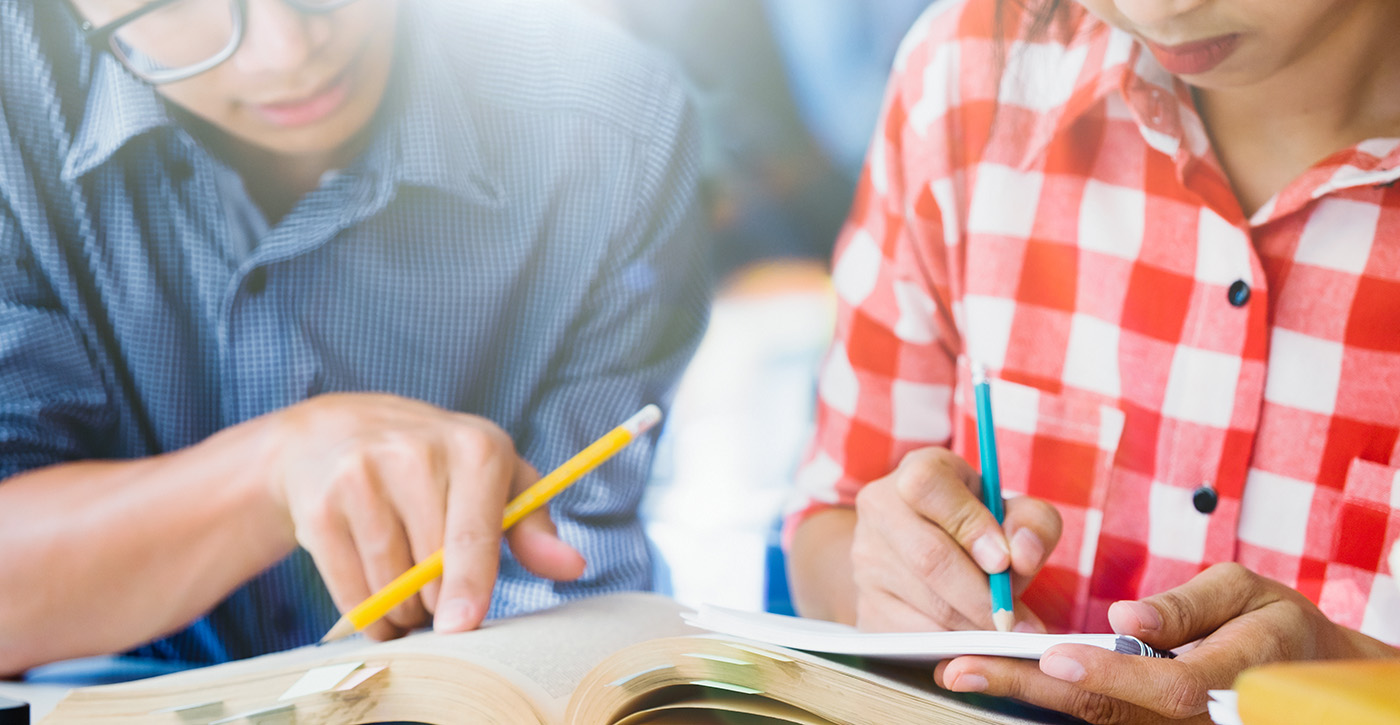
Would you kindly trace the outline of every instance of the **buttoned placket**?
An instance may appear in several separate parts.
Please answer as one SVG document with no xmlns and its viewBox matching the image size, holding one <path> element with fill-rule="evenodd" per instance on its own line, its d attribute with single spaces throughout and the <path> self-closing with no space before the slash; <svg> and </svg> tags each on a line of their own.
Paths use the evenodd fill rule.
<svg viewBox="0 0 1400 725">
<path fill-rule="evenodd" d="M 1160 448 L 1157 459 L 1163 462 L 1157 484 L 1180 494 L 1163 498 L 1175 501 L 1154 525 L 1175 526 L 1174 536 L 1199 537 L 1200 561 L 1207 564 L 1234 559 L 1241 499 L 1263 401 L 1262 376 L 1266 371 L 1267 360 L 1250 360 L 1247 348 L 1252 340 L 1267 335 L 1267 316 L 1256 312 L 1267 305 L 1263 268 L 1253 245 L 1250 226 L 1230 191 L 1227 204 L 1221 203 L 1231 186 L 1211 156 L 1202 120 L 1168 88 L 1138 76 L 1129 76 L 1122 90 L 1147 145 L 1173 159 L 1178 181 L 1186 191 L 1202 200 L 1202 213 L 1213 219 L 1207 227 L 1219 235 L 1208 239 L 1197 237 L 1197 255 L 1217 254 L 1210 272 L 1198 284 L 1218 285 L 1224 292 L 1210 295 L 1193 295 L 1181 344 L 1184 348 L 1203 351 L 1195 362 L 1183 366 L 1193 370 L 1200 384 L 1186 386 L 1203 391 L 1228 388 L 1233 392 L 1228 411 L 1205 403 L 1200 409 L 1213 411 L 1213 418 L 1193 423 L 1219 430 L 1219 450 L 1206 451 L 1182 436 L 1190 422 L 1179 423 L 1178 435 Z M 1230 379 L 1210 379 L 1229 370 L 1211 368 L 1208 361 L 1233 358 L 1241 360 Z M 1235 347 L 1218 338 L 1223 328 L 1239 344 Z M 1216 358 L 1215 349 L 1231 350 Z M 1260 373 L 1256 380 L 1251 365 Z"/>
</svg>

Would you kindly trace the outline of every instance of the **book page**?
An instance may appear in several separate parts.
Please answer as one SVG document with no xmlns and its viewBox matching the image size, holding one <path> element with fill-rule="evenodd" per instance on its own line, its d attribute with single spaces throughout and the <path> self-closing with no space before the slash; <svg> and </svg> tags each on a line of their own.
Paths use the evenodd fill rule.
<svg viewBox="0 0 1400 725">
<path fill-rule="evenodd" d="M 669 598 L 653 594 L 629 593 L 582 600 L 554 609 L 521 617 L 489 622 L 478 631 L 454 635 L 432 635 L 437 641 L 411 646 L 492 663 L 492 669 L 503 671 L 507 668 L 542 690 L 549 698 L 562 704 L 587 672 L 609 655 L 627 646 L 655 638 L 699 633 L 696 629 L 685 624 L 681 616 L 685 609 Z"/>
<path fill-rule="evenodd" d="M 837 623 L 768 613 L 746 612 L 705 604 L 696 615 L 687 617 L 687 621 L 698 627 L 718 633 L 799 650 L 831 654 L 856 656 L 903 664 L 931 667 L 941 660 L 968 654 L 986 655 L 1030 659 L 1039 659 L 1048 648 L 1059 644 L 1085 644 L 1123 653 L 1156 656 L 1152 649 L 1133 637 L 1111 634 L 1066 634 L 1062 635 L 988 631 L 911 632 L 901 633 L 870 633 Z"/>
<path fill-rule="evenodd" d="M 682 622 L 680 604 L 659 595 L 628 593 L 577 601 L 541 613 L 489 622 L 477 631 L 446 636 L 422 631 L 392 642 L 374 643 L 359 637 L 141 681 L 76 689 L 56 708 L 57 722 L 149 722 L 158 708 L 172 713 L 196 705 L 222 717 L 278 704 L 311 671 L 347 662 L 386 669 L 350 691 L 312 692 L 286 700 L 296 709 L 298 723 L 374 722 L 379 719 L 453 723 L 461 721 L 467 706 L 482 717 L 513 722 L 556 722 L 562 717 L 568 697 L 586 671 L 616 650 L 656 637 L 696 632 Z"/>
<path fill-rule="evenodd" d="M 695 711 L 697 701 L 709 702 L 714 711 L 730 709 L 777 722 L 892 723 L 942 723 L 964 725 L 999 725 L 1062 724 L 1080 721 L 1006 699 L 950 692 L 937 688 L 928 669 L 893 666 L 850 658 L 838 659 L 711 634 L 650 641 L 618 652 L 596 667 L 579 686 L 566 720 L 570 725 L 633 724 L 629 717 L 640 712 Z"/>
</svg>

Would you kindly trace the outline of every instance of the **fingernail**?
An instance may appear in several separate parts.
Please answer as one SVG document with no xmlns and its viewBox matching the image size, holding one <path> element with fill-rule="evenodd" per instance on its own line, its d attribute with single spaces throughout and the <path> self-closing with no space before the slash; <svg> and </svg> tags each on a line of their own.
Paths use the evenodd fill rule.
<svg viewBox="0 0 1400 725">
<path fill-rule="evenodd" d="M 1040 565 L 1045 555 L 1045 547 L 1039 536 L 1027 528 L 1022 528 L 1013 535 L 1011 544 L 1013 552 L 1013 558 L 1023 566 L 1035 567 Z"/>
<path fill-rule="evenodd" d="M 466 629 L 474 612 L 474 607 L 469 600 L 458 598 L 444 603 L 440 601 L 440 606 L 434 618 L 434 629 L 439 632 L 446 633 L 453 633 L 462 631 Z"/>
<path fill-rule="evenodd" d="M 988 686 L 987 680 L 983 677 L 979 675 L 969 673 L 965 673 L 957 676 L 949 685 L 950 690 L 961 692 L 981 692 L 986 690 Z"/>
<path fill-rule="evenodd" d="M 1072 683 L 1081 681 L 1085 675 L 1085 669 L 1079 662 L 1065 655 L 1052 652 L 1044 656 L 1040 661 L 1040 669 L 1047 675 Z"/>
<path fill-rule="evenodd" d="M 1027 621 L 1022 620 L 1017 622 L 1013 628 L 1013 631 L 1024 633 L 1044 633 L 1043 629 Z"/>
<path fill-rule="evenodd" d="M 1008 566 L 1009 552 L 1002 537 L 988 532 L 980 538 L 972 546 L 971 553 L 974 559 L 983 570 L 989 573 L 997 573 L 1005 570 Z"/>
<path fill-rule="evenodd" d="M 1139 630 L 1143 632 L 1153 632 L 1159 630 L 1162 626 L 1161 616 L 1155 608 L 1145 603 L 1136 601 L 1125 601 L 1124 604 L 1138 621 Z"/>
</svg>

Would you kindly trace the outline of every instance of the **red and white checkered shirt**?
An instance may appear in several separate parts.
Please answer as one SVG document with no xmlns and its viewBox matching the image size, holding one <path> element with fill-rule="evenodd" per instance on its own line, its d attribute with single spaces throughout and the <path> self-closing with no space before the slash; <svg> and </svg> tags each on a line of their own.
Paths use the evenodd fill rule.
<svg viewBox="0 0 1400 725">
<path fill-rule="evenodd" d="M 833 260 L 839 331 L 820 375 L 817 435 L 797 482 L 802 496 L 788 526 L 829 505 L 851 505 L 859 487 L 890 472 L 909 450 L 945 445 L 977 465 L 969 360 L 993 371 L 992 396 L 1004 489 L 1052 501 L 1064 516 L 1065 534 L 1025 599 L 1054 629 L 1103 631 L 1109 604 L 1178 586 L 1212 563 L 1233 561 L 1301 590 L 1335 621 L 1400 645 L 1400 589 L 1382 561 L 1400 534 L 1400 194 L 1400 139 L 1369 140 L 1317 163 L 1247 218 L 1214 154 L 1187 87 L 1168 73 L 1134 39 L 1075 7 L 1069 24 L 1036 43 L 1007 39 L 1005 75 L 998 77 L 990 0 L 938 4 L 914 27 L 900 55 L 857 198 Z M 1206 486 L 1219 500 L 1212 513 L 1197 511 L 1192 495 Z"/>
</svg>

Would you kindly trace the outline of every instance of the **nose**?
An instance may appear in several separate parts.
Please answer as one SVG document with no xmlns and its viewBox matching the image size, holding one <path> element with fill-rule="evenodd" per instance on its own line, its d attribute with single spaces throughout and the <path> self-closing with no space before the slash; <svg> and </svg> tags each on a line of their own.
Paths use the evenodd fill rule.
<svg viewBox="0 0 1400 725">
<path fill-rule="evenodd" d="M 1117 0 L 1116 4 L 1119 11 L 1136 27 L 1150 28 L 1168 25 L 1173 18 L 1184 15 L 1210 2 L 1210 0 Z"/>
<path fill-rule="evenodd" d="M 248 0 L 242 45 L 231 60 L 241 71 L 251 73 L 294 70 L 306 64 L 329 37 L 327 17 L 303 14 L 282 0 Z"/>
</svg>

